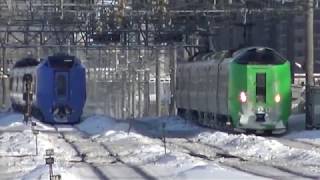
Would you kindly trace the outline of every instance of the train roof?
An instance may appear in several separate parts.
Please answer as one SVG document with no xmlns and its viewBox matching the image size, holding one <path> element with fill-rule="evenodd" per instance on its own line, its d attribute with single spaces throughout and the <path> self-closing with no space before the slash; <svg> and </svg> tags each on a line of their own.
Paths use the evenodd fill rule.
<svg viewBox="0 0 320 180">
<path fill-rule="evenodd" d="M 75 56 L 70 55 L 66 53 L 56 53 L 56 54 L 49 56 L 48 57 L 49 60 L 60 60 L 71 59 L 75 59 Z"/>
<path fill-rule="evenodd" d="M 259 46 L 253 46 L 249 47 L 243 48 L 233 52 L 232 56 L 235 57 L 243 53 L 250 51 L 258 51 L 256 52 L 261 51 L 259 52 L 265 51 L 269 51 L 275 53 L 273 54 L 278 54 L 276 55 L 283 57 L 274 49 L 269 47 Z"/>
<path fill-rule="evenodd" d="M 232 56 L 232 50 L 223 50 L 221 51 L 213 52 L 199 53 L 193 56 L 188 59 L 188 62 L 196 62 L 213 61 L 220 61 L 224 59 L 231 58 Z"/>
<path fill-rule="evenodd" d="M 13 67 L 14 68 L 20 68 L 24 67 L 37 66 L 40 62 L 36 59 L 31 57 L 28 57 L 24 58 L 20 59 L 22 60 L 17 61 Z"/>
<path fill-rule="evenodd" d="M 75 56 L 64 53 L 59 53 L 52 55 L 45 58 L 42 63 L 44 65 L 50 65 L 51 68 L 70 68 L 74 66 L 74 65 L 81 64 L 81 61 Z"/>
<path fill-rule="evenodd" d="M 271 48 L 265 47 L 249 47 L 237 51 L 233 53 L 234 61 L 235 62 L 239 64 L 274 64 L 272 65 L 284 64 L 287 60 L 281 56 L 278 52 Z"/>
<path fill-rule="evenodd" d="M 288 61 L 275 50 L 271 48 L 267 47 L 259 46 L 251 46 L 253 47 L 248 47 L 240 49 L 235 49 L 225 50 L 214 52 L 199 53 L 189 58 L 188 62 L 194 62 L 215 61 L 219 62 L 222 61 L 232 58 L 234 62 L 241 64 L 282 64 Z"/>
</svg>

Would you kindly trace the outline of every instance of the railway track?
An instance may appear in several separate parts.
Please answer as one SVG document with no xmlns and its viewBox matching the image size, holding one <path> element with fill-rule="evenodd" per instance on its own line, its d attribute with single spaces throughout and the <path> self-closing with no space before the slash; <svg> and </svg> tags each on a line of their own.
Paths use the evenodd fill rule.
<svg viewBox="0 0 320 180">
<path fill-rule="evenodd" d="M 274 179 L 290 179 L 294 178 L 305 179 L 315 179 L 319 178 L 320 172 L 320 164 L 290 164 L 290 162 L 282 162 L 275 159 L 268 161 L 264 161 L 256 157 L 244 156 L 239 155 L 221 147 L 201 141 L 197 139 L 183 138 L 167 138 L 168 149 L 175 149 L 196 158 L 199 158 L 208 162 L 215 162 L 234 169 L 258 176 Z M 157 179 L 146 172 L 141 168 L 127 163 L 122 159 L 124 156 L 118 154 L 116 150 L 108 142 L 100 142 L 96 139 L 90 137 L 90 135 L 84 132 L 75 126 L 63 126 L 53 125 L 54 131 L 46 129 L 40 129 L 41 133 L 54 134 L 58 134 L 60 138 L 64 140 L 76 153 L 76 159 L 70 161 L 74 163 L 83 163 L 89 166 L 96 175 L 101 179 L 110 179 L 106 174 L 101 167 L 101 163 L 96 161 L 93 156 L 88 156 L 88 152 L 95 151 L 93 150 L 83 149 L 79 144 L 83 143 L 96 148 L 98 147 L 103 150 L 105 156 L 101 157 L 99 153 L 97 158 L 103 158 L 107 161 L 102 165 L 113 164 L 120 164 L 134 171 L 140 179 Z M 281 137 L 264 137 L 268 139 L 277 141 L 288 147 L 306 150 L 312 150 L 320 153 L 320 145 L 309 142 L 307 142 Z M 73 130 L 69 131 L 62 130 L 66 127 Z M 16 133 L 20 131 L 12 131 Z"/>
<path fill-rule="evenodd" d="M 92 140 L 91 141 L 96 143 L 98 144 L 109 153 L 111 157 L 112 157 L 118 162 L 122 164 L 131 168 L 132 169 L 144 179 L 153 180 L 157 179 L 143 170 L 137 166 L 132 165 L 127 163 L 123 160 L 122 160 L 120 156 L 115 152 L 105 143 L 99 142 L 94 139 L 91 138 L 90 137 L 90 135 L 82 131 L 78 128 L 74 126 L 79 132 L 83 133 L 86 137 L 86 138 L 90 138 Z"/>
<path fill-rule="evenodd" d="M 138 166 L 136 166 L 129 164 L 122 160 L 120 156 L 115 152 L 105 143 L 99 142 L 91 138 L 89 134 L 85 133 L 75 126 L 70 126 L 70 128 L 73 128 L 72 134 L 78 133 L 82 140 L 89 141 L 88 144 L 95 148 L 99 147 L 104 150 L 104 151 L 108 156 L 109 160 L 107 160 L 106 164 L 114 164 L 119 163 L 124 166 L 125 166 L 130 169 L 136 174 L 135 177 L 139 177 L 139 179 L 153 180 L 157 179 L 143 170 L 143 169 Z M 90 162 L 90 157 L 86 156 L 86 152 L 81 151 L 81 150 L 78 146 L 75 140 L 68 137 L 67 133 L 59 131 L 59 129 L 56 124 L 54 126 L 55 130 L 59 133 L 64 140 L 77 152 L 77 156 L 81 158 L 81 162 L 84 162 L 90 165 L 92 168 L 97 174 L 102 179 L 110 179 L 100 170 L 108 166 L 101 165 L 103 166 L 101 167 L 95 166 L 96 162 Z"/>
<path fill-rule="evenodd" d="M 85 158 L 85 153 L 81 152 L 79 148 L 74 142 L 70 141 L 71 140 L 67 138 L 64 132 L 60 132 L 58 127 L 55 125 L 53 125 L 54 128 L 57 133 L 61 135 L 62 139 L 74 149 L 77 154 L 75 155 L 81 159 L 78 161 L 84 163 L 89 166 L 92 171 L 96 174 L 99 179 L 104 180 L 108 180 L 111 179 L 107 177 L 97 166 L 92 163 L 88 162 Z M 71 162 L 75 162 L 77 161 L 73 161 Z"/>
<path fill-rule="evenodd" d="M 291 164 L 286 162 L 282 162 L 275 159 L 267 161 L 262 160 L 263 158 L 258 158 L 246 156 L 246 157 L 232 153 L 226 149 L 203 142 L 177 136 L 179 138 L 173 138 L 171 134 L 167 134 L 165 135 L 172 138 L 165 138 L 168 144 L 168 148 L 173 147 L 182 149 L 181 151 L 186 153 L 194 157 L 197 157 L 207 161 L 215 161 L 225 166 L 249 173 L 255 175 L 268 178 L 275 179 L 288 179 L 295 178 L 318 179 L 320 176 L 320 164 Z M 320 153 L 320 145 L 308 142 L 284 138 L 285 137 L 274 137 L 266 137 L 264 138 L 277 141 L 286 146 L 292 148 L 304 150 L 308 151 L 313 150 Z M 162 138 L 158 133 L 158 137 L 155 133 L 151 132 L 144 134 L 156 138 Z M 209 129 L 205 131 L 212 132 L 221 131 L 217 129 Z M 136 122 L 138 126 L 139 126 L 143 129 L 141 122 Z M 238 133 L 222 131 L 225 132 L 237 135 Z"/>
</svg>

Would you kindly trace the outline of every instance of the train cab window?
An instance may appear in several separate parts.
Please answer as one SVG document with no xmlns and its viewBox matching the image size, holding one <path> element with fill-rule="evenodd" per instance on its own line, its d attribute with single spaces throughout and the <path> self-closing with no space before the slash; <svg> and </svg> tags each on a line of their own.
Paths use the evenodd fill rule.
<svg viewBox="0 0 320 180">
<path fill-rule="evenodd" d="M 276 65 L 283 64 L 287 61 L 279 55 L 274 51 L 270 49 L 266 48 L 254 48 L 242 52 L 236 57 L 235 62 L 239 64 L 243 64 L 262 65 Z"/>
<path fill-rule="evenodd" d="M 56 76 L 56 84 L 55 82 L 56 88 L 56 95 L 59 97 L 65 97 L 66 95 L 67 89 L 66 85 L 67 87 L 67 81 L 65 76 L 61 74 L 60 74 Z"/>
</svg>

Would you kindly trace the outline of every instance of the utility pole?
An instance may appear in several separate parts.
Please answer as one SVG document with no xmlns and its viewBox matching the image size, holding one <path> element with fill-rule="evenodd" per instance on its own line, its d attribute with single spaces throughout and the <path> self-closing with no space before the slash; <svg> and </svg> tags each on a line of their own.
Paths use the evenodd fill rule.
<svg viewBox="0 0 320 180">
<path fill-rule="evenodd" d="M 307 51 L 306 55 L 307 59 L 306 66 L 306 125 L 305 129 L 312 129 L 314 119 L 312 115 L 312 106 L 311 102 L 312 102 L 310 91 L 311 87 L 314 86 L 314 81 L 313 77 L 314 69 L 314 39 L 313 41 L 314 36 L 313 32 L 314 28 L 314 11 L 313 6 L 314 0 L 308 0 L 307 6 L 306 17 L 306 34 L 307 38 L 306 47 Z"/>
</svg>

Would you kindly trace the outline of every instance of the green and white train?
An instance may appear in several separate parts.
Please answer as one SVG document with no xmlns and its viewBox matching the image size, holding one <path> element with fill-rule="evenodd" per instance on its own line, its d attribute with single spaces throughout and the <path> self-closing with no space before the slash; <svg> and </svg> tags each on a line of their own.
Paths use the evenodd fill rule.
<svg viewBox="0 0 320 180">
<path fill-rule="evenodd" d="M 291 80 L 290 65 L 289 61 L 285 59 L 272 49 L 264 47 L 251 47 L 234 52 L 232 57 L 229 52 L 211 53 L 202 54 L 194 57 L 192 62 L 182 63 L 178 63 L 177 74 L 176 95 L 178 115 L 184 118 L 194 120 L 203 125 L 217 128 L 226 127 L 230 127 L 236 131 L 245 132 L 252 131 L 257 133 L 270 132 L 274 134 L 280 134 L 286 132 L 288 125 L 288 119 L 291 113 Z"/>
</svg>

